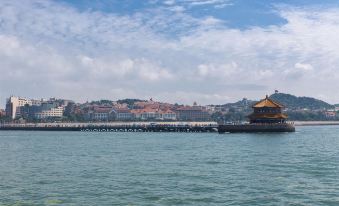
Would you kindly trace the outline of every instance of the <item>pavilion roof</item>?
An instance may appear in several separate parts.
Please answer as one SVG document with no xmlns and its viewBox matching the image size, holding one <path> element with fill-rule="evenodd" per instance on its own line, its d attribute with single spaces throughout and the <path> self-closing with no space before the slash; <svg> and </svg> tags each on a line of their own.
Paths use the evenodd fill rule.
<svg viewBox="0 0 339 206">
<path fill-rule="evenodd" d="M 258 102 L 251 107 L 254 108 L 260 108 L 265 107 L 277 108 L 281 108 L 285 107 L 281 104 L 271 99 L 266 95 L 266 98 Z"/>
</svg>

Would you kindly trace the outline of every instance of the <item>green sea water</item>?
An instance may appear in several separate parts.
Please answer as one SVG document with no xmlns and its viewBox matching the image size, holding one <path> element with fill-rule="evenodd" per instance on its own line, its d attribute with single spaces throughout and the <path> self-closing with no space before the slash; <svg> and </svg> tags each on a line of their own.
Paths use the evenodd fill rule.
<svg viewBox="0 0 339 206">
<path fill-rule="evenodd" d="M 314 205 L 339 205 L 339 126 L 315 126 L 313 127 L 297 127 L 297 133 L 263 134 L 230 134 L 204 133 L 95 133 L 73 132 L 34 132 L 0 131 L 0 205 L 14 205 L 18 206 L 35 205 L 185 205 Z"/>
</svg>

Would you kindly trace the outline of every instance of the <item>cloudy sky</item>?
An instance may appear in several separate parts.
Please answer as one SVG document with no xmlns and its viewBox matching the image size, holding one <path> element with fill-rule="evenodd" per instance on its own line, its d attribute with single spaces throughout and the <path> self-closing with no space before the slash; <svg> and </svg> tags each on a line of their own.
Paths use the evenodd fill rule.
<svg viewBox="0 0 339 206">
<path fill-rule="evenodd" d="M 105 99 L 138 98 L 191 104 L 195 101 L 201 104 L 214 104 L 230 102 L 246 97 L 253 99 L 259 99 L 277 89 L 282 92 L 290 93 L 300 96 L 311 96 L 333 103 L 339 103 L 339 5 L 338 0 L 163 0 L 0 0 L 0 105 L 4 104 L 6 96 L 13 95 L 36 98 L 43 97 L 56 97 L 72 99 L 80 102 L 97 99 Z"/>
</svg>

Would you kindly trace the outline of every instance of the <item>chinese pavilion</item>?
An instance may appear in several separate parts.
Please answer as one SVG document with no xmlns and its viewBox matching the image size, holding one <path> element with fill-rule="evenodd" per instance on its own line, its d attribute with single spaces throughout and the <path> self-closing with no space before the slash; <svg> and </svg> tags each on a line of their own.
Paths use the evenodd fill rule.
<svg viewBox="0 0 339 206">
<path fill-rule="evenodd" d="M 249 119 L 251 124 L 256 123 L 271 123 L 269 124 L 275 123 L 273 124 L 281 123 L 285 123 L 287 118 L 287 115 L 282 113 L 282 109 L 285 107 L 283 105 L 271 99 L 266 95 L 266 98 L 258 102 L 252 106 L 253 110 L 254 110 L 253 113 L 248 116 Z"/>
</svg>

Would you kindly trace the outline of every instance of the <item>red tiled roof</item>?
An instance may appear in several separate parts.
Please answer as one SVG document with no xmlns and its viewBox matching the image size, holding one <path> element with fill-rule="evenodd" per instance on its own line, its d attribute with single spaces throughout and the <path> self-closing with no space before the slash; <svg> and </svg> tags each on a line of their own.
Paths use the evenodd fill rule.
<svg viewBox="0 0 339 206">
<path fill-rule="evenodd" d="M 170 113 L 176 113 L 171 110 L 165 110 L 157 109 L 149 108 L 145 108 L 143 109 L 134 109 L 130 111 L 131 113 L 135 114 L 150 113 L 159 113 L 163 114 Z"/>
<path fill-rule="evenodd" d="M 119 113 L 129 113 L 130 111 L 130 109 L 126 107 L 116 107 L 112 108 L 115 109 L 113 110 Z"/>
<path fill-rule="evenodd" d="M 160 113 L 163 114 L 176 114 L 174 111 L 170 110 L 161 110 Z"/>
</svg>

